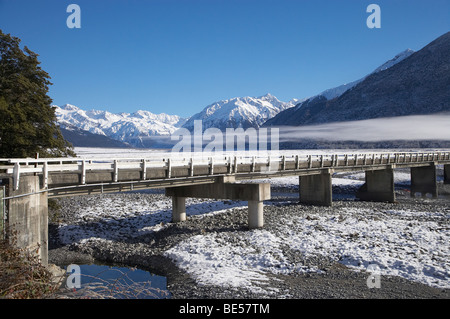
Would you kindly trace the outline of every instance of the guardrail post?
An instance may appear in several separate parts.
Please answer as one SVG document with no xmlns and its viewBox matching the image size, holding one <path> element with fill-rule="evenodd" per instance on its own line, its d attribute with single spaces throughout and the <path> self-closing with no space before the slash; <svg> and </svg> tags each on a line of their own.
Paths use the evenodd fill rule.
<svg viewBox="0 0 450 319">
<path fill-rule="evenodd" d="M 4 186 L 0 186 L 0 240 L 4 240 L 5 238 L 5 207 L 6 207 L 4 198 L 5 196 L 5 188 Z"/>
<path fill-rule="evenodd" d="M 81 165 L 81 183 L 83 186 L 86 182 L 86 164 L 85 160 L 82 160 Z"/>
<path fill-rule="evenodd" d="M 147 176 L 147 163 L 145 159 L 143 159 L 141 160 L 142 170 L 142 174 L 141 176 L 142 180 L 146 180 Z"/>
<path fill-rule="evenodd" d="M 48 187 L 48 163 L 46 162 L 44 162 L 43 167 L 43 186 L 46 190 Z"/>
<path fill-rule="evenodd" d="M 118 161 L 116 160 L 114 160 L 113 168 L 114 170 L 114 182 L 117 182 L 118 180 Z"/>
<path fill-rule="evenodd" d="M 212 157 L 210 157 L 210 168 L 209 172 L 211 176 L 212 175 L 214 174 L 214 158 Z"/>
<path fill-rule="evenodd" d="M 193 177 L 194 175 L 194 160 L 191 156 L 190 161 L 190 176 Z"/>
<path fill-rule="evenodd" d="M 14 190 L 18 190 L 19 189 L 20 175 L 20 165 L 19 163 L 15 163 L 13 171 L 13 176 Z"/>
<path fill-rule="evenodd" d="M 169 157 L 167 160 L 167 169 L 166 176 L 167 178 L 171 178 L 171 161 Z"/>
</svg>

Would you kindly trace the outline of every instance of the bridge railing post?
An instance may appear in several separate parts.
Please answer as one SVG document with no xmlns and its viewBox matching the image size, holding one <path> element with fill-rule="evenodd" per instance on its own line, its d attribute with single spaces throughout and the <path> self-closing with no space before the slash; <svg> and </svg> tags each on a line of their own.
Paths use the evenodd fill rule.
<svg viewBox="0 0 450 319">
<path fill-rule="evenodd" d="M 118 166 L 118 162 L 115 158 L 113 165 L 114 176 L 113 177 L 114 182 L 118 182 L 118 173 L 119 169 Z"/>
<path fill-rule="evenodd" d="M 190 159 L 190 176 L 193 177 L 194 175 L 194 159 L 192 156 Z"/>
<path fill-rule="evenodd" d="M 166 178 L 171 178 L 171 173 L 172 169 L 171 164 L 171 159 L 169 158 L 167 159 L 166 170 Z"/>
<path fill-rule="evenodd" d="M 13 178 L 14 190 L 18 190 L 19 189 L 20 177 L 20 167 L 21 167 L 19 163 L 18 162 L 14 164 L 13 174 Z"/>
<path fill-rule="evenodd" d="M 141 178 L 142 180 L 146 180 L 147 178 L 147 163 L 146 159 L 141 159 L 141 163 L 142 169 Z"/>
<path fill-rule="evenodd" d="M 5 227 L 6 207 L 4 198 L 6 197 L 5 194 L 5 186 L 0 186 L 0 240 L 4 240 L 5 238 L 6 231 Z"/>
</svg>

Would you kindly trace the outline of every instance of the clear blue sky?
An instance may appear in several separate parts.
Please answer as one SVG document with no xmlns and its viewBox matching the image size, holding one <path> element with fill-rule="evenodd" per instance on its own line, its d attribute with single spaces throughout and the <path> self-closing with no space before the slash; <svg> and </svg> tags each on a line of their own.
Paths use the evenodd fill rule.
<svg viewBox="0 0 450 319">
<path fill-rule="evenodd" d="M 39 54 L 43 69 L 50 74 L 53 84 L 49 91 L 54 104 L 61 105 L 68 103 L 87 109 L 108 110 L 112 112 L 132 112 L 141 109 L 153 112 L 191 116 L 215 101 L 241 96 L 260 96 L 269 92 L 283 101 L 311 96 L 329 88 L 358 79 L 407 48 L 418 50 L 436 38 L 450 30 L 450 0 L 345 0 L 341 1 L 261 0 L 83 0 L 0 0 L 0 29 L 22 39 L 22 44 Z M 66 26 L 67 6 L 73 2 L 81 7 L 81 29 L 70 29 Z M 381 29 L 369 29 L 366 25 L 367 5 L 377 3 L 381 9 Z"/>
</svg>

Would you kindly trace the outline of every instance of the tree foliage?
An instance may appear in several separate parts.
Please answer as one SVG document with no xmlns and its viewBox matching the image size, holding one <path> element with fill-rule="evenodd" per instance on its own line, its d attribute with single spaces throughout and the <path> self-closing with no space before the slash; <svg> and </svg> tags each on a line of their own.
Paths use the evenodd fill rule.
<svg viewBox="0 0 450 319">
<path fill-rule="evenodd" d="M 25 46 L 23 51 L 20 47 L 20 39 L 4 33 L 0 29 L 0 157 L 4 158 L 19 157 L 33 157 L 37 152 L 42 157 L 69 156 L 75 155 L 71 144 L 64 139 L 57 124 L 55 110 L 51 105 L 52 99 L 47 95 L 51 84 L 49 74 L 39 66 L 38 55 Z"/>
</svg>

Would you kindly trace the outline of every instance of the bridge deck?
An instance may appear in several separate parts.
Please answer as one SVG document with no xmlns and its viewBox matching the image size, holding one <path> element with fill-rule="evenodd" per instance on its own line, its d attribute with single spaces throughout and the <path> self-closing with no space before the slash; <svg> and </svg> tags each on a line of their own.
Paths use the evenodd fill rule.
<svg viewBox="0 0 450 319">
<path fill-rule="evenodd" d="M 416 152 L 349 154 L 306 155 L 281 155 L 276 156 L 266 153 L 262 156 L 221 155 L 212 156 L 196 155 L 185 157 L 181 154 L 175 154 L 167 153 L 165 157 L 141 158 L 99 158 L 87 159 L 83 158 L 15 159 L 0 159 L 0 178 L 9 178 L 12 182 L 13 188 L 18 189 L 21 175 L 36 174 L 43 176 L 43 190 L 47 192 L 49 197 L 67 196 L 105 192 L 113 192 L 152 188 L 163 188 L 216 182 L 218 177 L 231 174 L 236 180 L 279 177 L 284 176 L 301 176 L 319 174 L 325 171 L 337 172 L 342 171 L 355 171 L 376 170 L 400 167 L 413 167 L 428 166 L 432 164 L 450 164 L 450 152 Z"/>
</svg>

